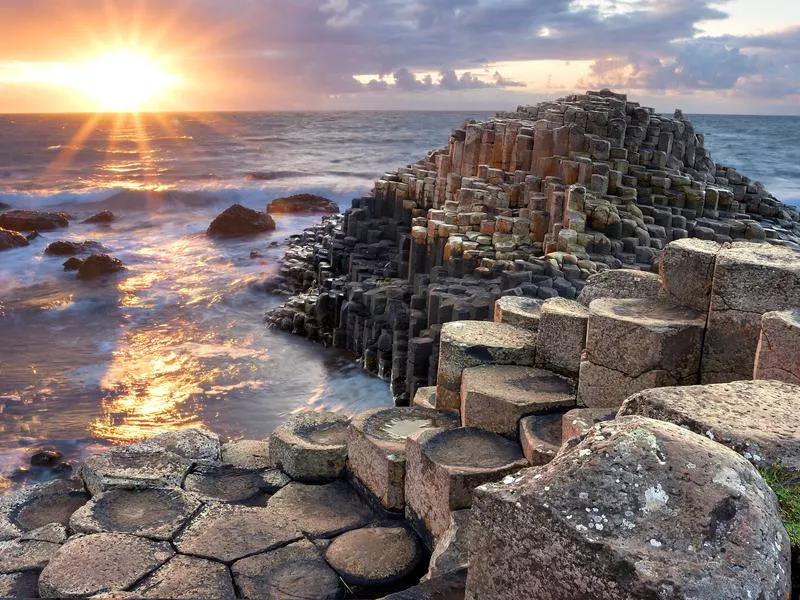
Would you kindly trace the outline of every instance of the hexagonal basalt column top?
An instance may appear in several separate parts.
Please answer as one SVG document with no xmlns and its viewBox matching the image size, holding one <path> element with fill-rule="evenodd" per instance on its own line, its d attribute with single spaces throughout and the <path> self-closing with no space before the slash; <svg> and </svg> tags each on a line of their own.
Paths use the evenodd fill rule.
<svg viewBox="0 0 800 600">
<path fill-rule="evenodd" d="M 543 302 L 542 300 L 527 297 L 509 296 L 500 297 L 495 303 L 494 310 L 494 321 L 498 323 L 503 323 L 536 332 L 538 328 L 541 309 Z"/>
<path fill-rule="evenodd" d="M 377 498 L 385 508 L 392 510 L 401 510 L 404 503 L 405 457 L 405 441 L 409 436 L 429 428 L 453 428 L 458 426 L 458 421 L 456 416 L 434 410 L 414 407 L 397 407 L 385 409 L 374 409 L 360 414 L 353 419 L 348 436 L 348 451 L 350 472 Z"/>
<path fill-rule="evenodd" d="M 71 514 L 88 501 L 89 497 L 80 481 L 76 480 L 58 480 L 43 484 L 26 487 L 4 495 L 0 501 L 0 540 L 18 537 L 29 531 L 51 523 L 69 524 Z"/>
<path fill-rule="evenodd" d="M 276 429 L 270 438 L 270 456 L 273 464 L 295 480 L 310 482 L 327 481 L 338 478 L 345 469 L 347 456 L 347 433 L 350 421 L 346 416 L 328 412 L 304 412 L 293 416 L 290 420 Z"/>
</svg>

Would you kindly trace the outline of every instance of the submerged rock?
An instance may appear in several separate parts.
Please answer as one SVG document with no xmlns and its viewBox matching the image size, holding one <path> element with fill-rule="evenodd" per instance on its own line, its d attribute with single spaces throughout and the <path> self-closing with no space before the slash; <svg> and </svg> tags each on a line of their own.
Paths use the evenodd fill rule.
<svg viewBox="0 0 800 600">
<path fill-rule="evenodd" d="M 45 254 L 53 256 L 69 256 L 84 253 L 103 250 L 103 246 L 97 242 L 93 241 L 75 242 L 71 241 L 59 240 L 48 245 L 45 250 Z"/>
<path fill-rule="evenodd" d="M 65 261 L 62 265 L 65 271 L 78 271 L 85 261 L 76 257 L 71 257 Z"/>
<path fill-rule="evenodd" d="M 279 198 L 271 201 L 267 206 L 267 212 L 271 214 L 300 213 L 309 213 L 307 212 L 333 214 L 339 212 L 339 207 L 337 203 L 324 197 L 312 194 L 298 194 L 287 197 Z"/>
<path fill-rule="evenodd" d="M 251 235 L 275 230 L 275 224 L 272 218 L 266 213 L 247 208 L 239 204 L 234 204 L 214 219 L 207 230 L 207 235 L 211 236 L 232 237 Z"/>
<path fill-rule="evenodd" d="M 82 262 L 78 270 L 78 279 L 91 279 L 108 275 L 124 270 L 125 268 L 120 260 L 105 254 L 93 254 Z"/>
<path fill-rule="evenodd" d="M 28 231 L 46 231 L 68 226 L 69 222 L 68 217 L 65 213 L 59 212 L 50 212 L 31 210 L 15 209 L 0 214 L 0 227 L 11 230 L 21 232 Z"/>
<path fill-rule="evenodd" d="M 16 248 L 28 246 L 29 242 L 26 237 L 17 232 L 0 227 L 0 251 Z"/>
<path fill-rule="evenodd" d="M 87 224 L 105 224 L 113 222 L 115 218 L 114 214 L 108 210 L 104 210 L 84 220 L 82 223 Z"/>
</svg>

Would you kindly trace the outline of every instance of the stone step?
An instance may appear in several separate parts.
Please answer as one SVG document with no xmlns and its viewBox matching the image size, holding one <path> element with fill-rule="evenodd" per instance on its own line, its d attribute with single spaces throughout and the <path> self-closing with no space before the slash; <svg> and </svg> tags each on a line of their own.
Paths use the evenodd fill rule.
<svg viewBox="0 0 800 600">
<path fill-rule="evenodd" d="M 406 446 L 407 472 L 405 484 L 406 506 L 406 516 L 429 547 L 433 547 L 438 538 L 450 527 L 451 511 L 469 508 L 472 502 L 472 494 L 475 487 L 484 483 L 497 480 L 528 465 L 517 442 L 481 429 L 464 427 L 455 429 L 428 429 L 408 438 Z"/>
<path fill-rule="evenodd" d="M 442 327 L 437 382 L 437 409 L 459 411 L 462 370 L 467 368 L 487 364 L 533 365 L 535 358 L 536 333 L 503 323 L 476 321 L 457 321 L 448 323 Z"/>
<path fill-rule="evenodd" d="M 521 418 L 531 414 L 539 414 L 575 406 L 576 398 L 575 386 L 571 380 L 546 370 L 514 365 L 488 365 L 466 369 L 462 373 L 461 399 L 461 422 L 463 426 L 481 428 L 516 440 L 519 433 L 518 425 Z"/>
<path fill-rule="evenodd" d="M 503 323 L 535 332 L 538 330 L 540 313 L 543 302 L 542 300 L 520 296 L 504 296 L 496 301 L 494 307 L 494 322 L 499 323 Z"/>
<path fill-rule="evenodd" d="M 698 382 L 705 324 L 705 314 L 661 300 L 647 299 L 617 299 L 605 298 L 593 301 L 590 305 L 587 331 L 585 360 L 581 362 L 580 377 L 578 387 L 578 405 L 590 407 L 618 407 L 631 394 L 645 389 L 670 385 L 690 385 Z"/>
<path fill-rule="evenodd" d="M 329 412 L 306 411 L 297 414 L 275 429 L 269 439 L 269 453 L 272 464 L 295 480 L 305 482 L 318 482 L 331 481 L 341 476 L 345 470 L 347 458 L 347 433 L 350 421 L 347 416 Z"/>
<path fill-rule="evenodd" d="M 396 407 L 385 409 L 374 409 L 361 413 L 353 418 L 348 433 L 348 467 L 354 478 L 388 510 L 403 510 L 405 503 L 406 439 L 413 434 L 429 428 L 454 428 L 458 426 L 458 416 L 440 411 L 415 407 Z"/>
</svg>

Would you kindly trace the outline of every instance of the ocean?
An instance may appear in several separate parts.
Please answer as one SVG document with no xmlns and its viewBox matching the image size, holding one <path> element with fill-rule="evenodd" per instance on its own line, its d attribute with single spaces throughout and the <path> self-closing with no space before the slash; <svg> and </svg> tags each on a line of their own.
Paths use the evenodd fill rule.
<svg viewBox="0 0 800 600">
<path fill-rule="evenodd" d="M 0 201 L 16 207 L 58 209 L 76 217 L 68 229 L 47 232 L 24 248 L 0 253 L 0 488 L 54 477 L 51 469 L 29 466 L 30 454 L 44 446 L 56 447 L 70 462 L 106 447 L 181 427 L 204 425 L 227 437 L 265 438 L 290 413 L 307 408 L 340 410 L 348 413 L 392 403 L 387 383 L 362 372 L 353 358 L 264 327 L 263 314 L 282 300 L 264 293 L 265 283 L 275 274 L 286 238 L 318 220 L 318 216 L 278 216 L 276 231 L 250 240 L 210 241 L 203 233 L 214 216 L 236 201 L 259 210 L 276 197 L 303 192 L 322 194 L 347 208 L 351 199 L 367 193 L 382 172 L 417 161 L 430 149 L 445 146 L 450 130 L 468 118 L 485 119 L 489 113 L 439 112 L 346 112 L 342 113 L 234 113 L 156 116 L 22 115 L 0 116 Z M 762 182 L 782 201 L 800 204 L 800 117 L 692 116 L 717 162 L 734 165 L 743 173 Z M 127 265 L 127 271 L 105 282 L 81 282 L 61 268 L 62 258 L 43 256 L 45 245 L 58 239 L 98 241 Z M 85 218 L 105 208 L 113 211 L 118 219 L 108 227 L 79 224 Z"/>
</svg>

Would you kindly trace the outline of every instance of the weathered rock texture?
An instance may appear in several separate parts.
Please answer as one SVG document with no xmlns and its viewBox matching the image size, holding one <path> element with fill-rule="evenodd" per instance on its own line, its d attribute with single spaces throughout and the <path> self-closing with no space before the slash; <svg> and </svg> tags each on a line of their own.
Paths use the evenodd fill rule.
<svg viewBox="0 0 800 600">
<path fill-rule="evenodd" d="M 756 355 L 753 375 L 753 379 L 771 379 L 800 384 L 800 307 L 792 310 L 764 313 L 761 322 L 761 330 Z"/>
<path fill-rule="evenodd" d="M 270 438 L 270 456 L 274 465 L 294 479 L 300 481 L 326 481 L 336 479 L 344 472 L 347 458 L 347 433 L 350 419 L 340 414 L 307 411 L 297 414 L 274 431 Z"/>
</svg>

